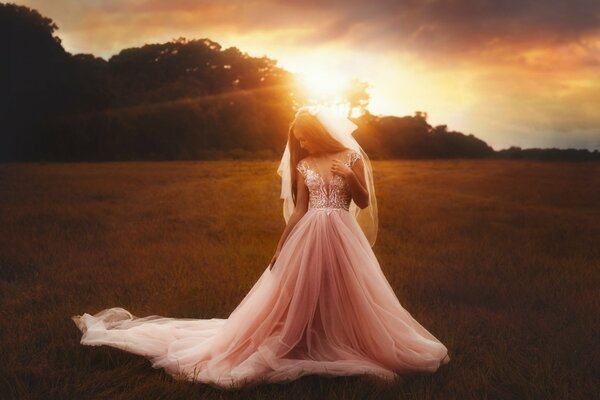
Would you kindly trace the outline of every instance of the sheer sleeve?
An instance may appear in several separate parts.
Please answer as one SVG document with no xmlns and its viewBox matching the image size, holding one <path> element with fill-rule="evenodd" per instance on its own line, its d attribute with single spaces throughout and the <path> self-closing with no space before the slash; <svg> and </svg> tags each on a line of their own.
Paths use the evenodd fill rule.
<svg viewBox="0 0 600 400">
<path fill-rule="evenodd" d="M 306 167 L 306 162 L 303 158 L 302 160 L 300 160 L 296 166 L 297 171 L 298 171 L 303 175 L 301 176 L 306 177 L 306 171 L 307 165 Z"/>
</svg>

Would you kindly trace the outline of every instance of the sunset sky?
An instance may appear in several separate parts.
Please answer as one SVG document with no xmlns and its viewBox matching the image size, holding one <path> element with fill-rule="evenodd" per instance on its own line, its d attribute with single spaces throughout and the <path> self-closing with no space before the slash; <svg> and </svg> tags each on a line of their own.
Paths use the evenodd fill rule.
<svg viewBox="0 0 600 400">
<path fill-rule="evenodd" d="M 90 53 L 107 59 L 124 48 L 141 46 L 146 43 L 163 43 L 179 37 L 191 39 L 210 38 L 225 48 L 234 46 L 252 56 L 273 58 L 283 68 L 315 79 L 362 79 L 372 84 L 370 113 L 403 116 L 426 110 L 431 125 L 448 124 L 448 129 L 474 134 L 497 150 L 511 146 L 600 149 L 600 0 L 410 0 L 365 1 L 269 0 L 105 0 L 12 0 L 17 4 L 29 6 L 55 22 L 63 45 L 70 53 Z"/>
</svg>

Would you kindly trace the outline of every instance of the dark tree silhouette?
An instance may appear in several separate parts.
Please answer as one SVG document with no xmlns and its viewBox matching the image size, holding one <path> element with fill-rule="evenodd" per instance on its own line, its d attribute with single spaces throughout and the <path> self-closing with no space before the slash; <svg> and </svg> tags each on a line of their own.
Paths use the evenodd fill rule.
<svg viewBox="0 0 600 400">
<path fill-rule="evenodd" d="M 426 122 L 427 113 L 416 112 L 414 116 L 396 117 L 375 117 L 368 113 L 356 120 L 360 128 L 354 135 L 368 152 L 373 154 L 373 158 L 454 158 L 459 157 L 470 158 L 487 157 L 494 153 L 493 149 L 484 142 L 471 135 L 466 136 L 460 132 L 448 131 L 446 124 L 433 127 Z"/>
<path fill-rule="evenodd" d="M 53 34 L 58 27 L 52 20 L 41 15 L 37 11 L 12 4 L 0 4 L 0 51 L 2 58 L 0 65 L 0 123 L 3 133 L 0 137 L 0 159 L 13 158 L 35 158 L 40 155 L 43 142 L 41 131 L 48 118 L 60 110 L 65 102 L 64 93 L 61 89 L 66 81 L 66 64 L 69 56 L 62 47 L 60 39 Z"/>
</svg>

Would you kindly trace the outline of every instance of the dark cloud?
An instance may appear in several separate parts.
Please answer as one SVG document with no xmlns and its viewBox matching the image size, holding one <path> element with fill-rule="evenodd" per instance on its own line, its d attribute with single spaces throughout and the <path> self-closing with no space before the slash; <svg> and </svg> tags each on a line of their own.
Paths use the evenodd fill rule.
<svg viewBox="0 0 600 400">
<path fill-rule="evenodd" d="M 314 32 L 304 37 L 298 38 L 298 42 L 344 41 L 377 49 L 390 47 L 415 51 L 421 54 L 438 54 L 475 53 L 493 46 L 521 47 L 558 45 L 579 40 L 587 35 L 600 29 L 600 0 L 575 0 L 571 1 L 557 0 L 538 1 L 526 0 L 432 0 L 426 1 L 401 0 L 365 2 L 361 1 L 328 2 L 317 4 L 309 3 L 328 15 L 332 22 L 324 24 L 324 28 L 316 25 Z M 302 3 L 294 1 L 299 7 Z"/>
</svg>

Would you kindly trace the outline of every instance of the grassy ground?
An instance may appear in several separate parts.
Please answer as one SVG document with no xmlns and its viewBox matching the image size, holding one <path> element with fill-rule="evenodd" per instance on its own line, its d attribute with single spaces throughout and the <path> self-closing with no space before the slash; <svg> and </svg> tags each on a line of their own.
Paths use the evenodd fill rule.
<svg viewBox="0 0 600 400">
<path fill-rule="evenodd" d="M 230 399 L 326 398 L 333 399 L 569 399 L 590 398 L 599 391 L 600 246 L 600 163 L 553 163 L 500 160 L 445 160 L 441 161 L 374 161 L 380 211 L 380 233 L 374 248 L 384 272 L 404 307 L 448 347 L 453 360 L 434 374 L 405 376 L 392 388 L 379 387 L 363 377 L 328 378 L 309 376 L 288 384 L 278 384 L 226 393 L 205 385 L 174 381 L 161 370 L 152 369 L 146 359 L 111 348 L 80 346 L 80 333 L 69 316 L 120 305 L 138 316 L 157 315 L 198 318 L 227 317 L 267 266 L 284 226 L 275 161 L 227 161 L 144 163 L 0 164 L 0 336 L 1 342 L 0 389 L 1 398 Z"/>
</svg>

